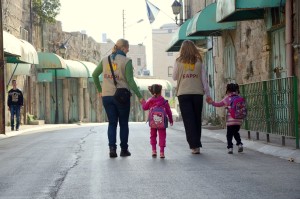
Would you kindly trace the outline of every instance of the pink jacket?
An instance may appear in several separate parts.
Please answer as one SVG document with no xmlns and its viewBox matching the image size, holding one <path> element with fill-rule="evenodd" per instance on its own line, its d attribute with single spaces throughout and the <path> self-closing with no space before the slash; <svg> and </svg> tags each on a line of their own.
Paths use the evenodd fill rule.
<svg viewBox="0 0 300 199">
<path fill-rule="evenodd" d="M 147 100 L 142 102 L 142 106 L 143 110 L 148 110 L 153 107 L 158 105 L 164 107 L 166 111 L 166 113 L 170 123 L 172 124 L 173 122 L 172 114 L 168 101 L 163 98 L 162 96 L 157 96 L 159 97 L 152 97 Z"/>
<path fill-rule="evenodd" d="M 236 119 L 232 118 L 228 110 L 229 107 L 230 109 L 230 105 L 232 100 L 232 95 L 237 95 L 237 93 L 233 92 L 228 94 L 219 102 L 212 102 L 212 105 L 216 107 L 223 107 L 225 106 L 227 110 L 226 117 L 226 124 L 227 126 L 236 125 L 241 125 L 243 121 L 243 119 Z"/>
</svg>

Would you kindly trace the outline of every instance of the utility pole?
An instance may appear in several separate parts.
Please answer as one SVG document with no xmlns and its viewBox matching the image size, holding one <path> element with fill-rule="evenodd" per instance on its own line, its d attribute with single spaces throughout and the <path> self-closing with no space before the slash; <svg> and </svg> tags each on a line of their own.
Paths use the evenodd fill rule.
<svg viewBox="0 0 300 199">
<path fill-rule="evenodd" d="M 5 134 L 5 71 L 4 60 L 3 38 L 3 34 L 2 15 L 2 0 L 0 0 L 0 18 L 1 16 L 0 25 L 0 134 Z"/>
<path fill-rule="evenodd" d="M 123 10 L 123 39 L 125 39 L 125 10 Z"/>
</svg>

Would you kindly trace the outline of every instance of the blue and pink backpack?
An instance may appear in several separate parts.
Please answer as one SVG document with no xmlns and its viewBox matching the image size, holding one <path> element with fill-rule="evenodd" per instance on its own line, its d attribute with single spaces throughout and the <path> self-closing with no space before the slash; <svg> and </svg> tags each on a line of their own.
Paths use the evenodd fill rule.
<svg viewBox="0 0 300 199">
<path fill-rule="evenodd" d="M 168 127 L 168 120 L 167 116 L 166 111 L 163 105 L 158 105 L 151 107 L 149 111 L 149 115 L 148 119 L 150 128 L 160 129 L 164 129 Z M 168 101 L 166 100 L 164 104 Z"/>
<path fill-rule="evenodd" d="M 247 115 L 247 113 L 246 100 L 242 97 L 238 95 L 234 95 L 232 96 L 231 97 L 231 101 L 230 105 L 229 112 L 232 118 L 237 119 L 245 119 Z"/>
</svg>

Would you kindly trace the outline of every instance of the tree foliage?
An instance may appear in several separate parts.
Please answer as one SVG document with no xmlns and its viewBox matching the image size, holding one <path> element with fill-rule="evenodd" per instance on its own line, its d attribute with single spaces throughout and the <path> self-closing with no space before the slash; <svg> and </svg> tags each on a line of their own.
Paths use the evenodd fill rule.
<svg viewBox="0 0 300 199">
<path fill-rule="evenodd" d="M 48 22 L 52 23 L 55 21 L 55 17 L 59 14 L 61 5 L 60 2 L 60 0 L 34 0 L 32 1 L 33 5 L 33 10 L 40 18 L 42 22 Z"/>
</svg>

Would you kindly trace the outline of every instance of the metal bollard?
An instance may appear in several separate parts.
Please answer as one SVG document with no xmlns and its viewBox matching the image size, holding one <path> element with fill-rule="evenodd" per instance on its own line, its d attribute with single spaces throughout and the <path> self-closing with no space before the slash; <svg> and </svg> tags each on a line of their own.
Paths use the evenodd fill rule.
<svg viewBox="0 0 300 199">
<path fill-rule="evenodd" d="M 259 132 L 256 132 L 256 139 L 259 140 Z"/>
<path fill-rule="evenodd" d="M 251 135 L 249 130 L 248 132 L 248 137 L 249 141 L 251 139 Z"/>
<path fill-rule="evenodd" d="M 268 134 L 266 134 L 267 138 L 267 141 L 269 144 L 270 140 L 270 135 Z"/>
<path fill-rule="evenodd" d="M 282 146 L 285 146 L 285 136 L 282 136 Z"/>
</svg>

